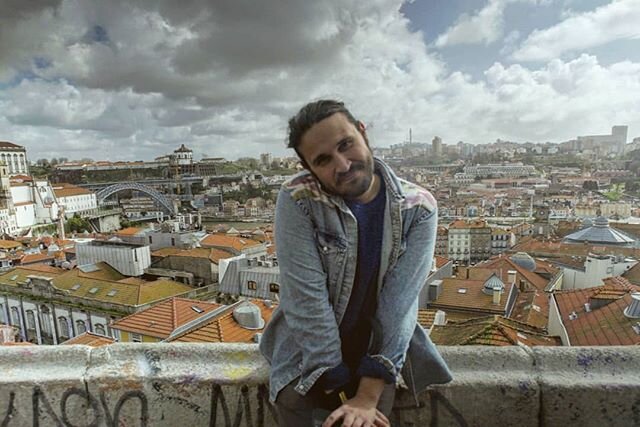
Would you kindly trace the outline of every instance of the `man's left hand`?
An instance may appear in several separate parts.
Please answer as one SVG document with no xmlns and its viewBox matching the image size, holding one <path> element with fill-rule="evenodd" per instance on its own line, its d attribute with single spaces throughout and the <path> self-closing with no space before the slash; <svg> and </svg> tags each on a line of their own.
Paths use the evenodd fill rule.
<svg viewBox="0 0 640 427">
<path fill-rule="evenodd" d="M 332 412 L 321 427 L 333 427 L 335 423 L 341 419 L 343 420 L 342 427 L 391 427 L 387 417 L 376 408 L 377 401 L 372 403 L 369 399 L 365 399 L 356 395 L 355 397 L 346 401 L 339 408 Z"/>
</svg>

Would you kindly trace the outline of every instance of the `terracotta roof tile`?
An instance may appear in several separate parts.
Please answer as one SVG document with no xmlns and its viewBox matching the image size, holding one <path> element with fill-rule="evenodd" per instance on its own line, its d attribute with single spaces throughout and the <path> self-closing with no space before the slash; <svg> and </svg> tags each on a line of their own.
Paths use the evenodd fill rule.
<svg viewBox="0 0 640 427">
<path fill-rule="evenodd" d="M 63 197 L 67 197 L 83 195 L 87 195 L 94 194 L 93 192 L 85 188 L 70 184 L 64 183 L 60 184 L 53 184 L 53 190 L 56 196 L 61 198 Z"/>
<path fill-rule="evenodd" d="M 21 264 L 40 263 L 40 262 L 51 261 L 55 259 L 56 258 L 52 255 L 47 254 L 49 253 L 29 253 L 31 254 L 26 254 L 20 259 Z"/>
<path fill-rule="evenodd" d="M 151 256 L 164 257 L 173 256 L 184 257 L 205 258 L 217 264 L 219 260 L 235 256 L 235 255 L 226 250 L 214 248 L 203 248 L 203 247 L 188 249 L 183 249 L 171 247 L 172 248 L 163 248 L 153 252 Z"/>
<path fill-rule="evenodd" d="M 87 345 L 93 347 L 99 347 L 112 344 L 117 341 L 114 338 L 97 334 L 90 332 L 86 332 L 81 334 L 62 343 L 62 345 Z"/>
<path fill-rule="evenodd" d="M 4 240 L 0 239 L 0 249 L 6 249 L 4 250 L 18 248 L 23 246 L 22 243 L 11 240 Z"/>
<path fill-rule="evenodd" d="M 501 314 L 505 313 L 508 296 L 512 286 L 511 284 L 505 283 L 505 287 L 501 297 L 500 304 L 493 304 L 493 297 L 483 292 L 484 284 L 486 280 L 479 280 L 452 278 L 443 278 L 442 291 L 439 297 L 430 304 L 430 308 L 441 309 L 446 312 L 450 310 L 465 311 L 488 314 Z"/>
<path fill-rule="evenodd" d="M 562 322 L 566 329 L 571 345 L 576 346 L 603 345 L 640 345 L 640 335 L 634 332 L 633 327 L 639 320 L 629 318 L 624 315 L 624 311 L 631 303 L 631 292 L 640 292 L 640 287 L 631 284 L 622 278 L 607 278 L 604 285 L 586 289 L 561 291 L 554 294 Z M 575 312 L 578 317 L 573 320 L 569 319 L 569 315 Z M 590 311 L 586 311 L 585 303 L 591 303 Z M 601 303 L 606 305 L 598 307 Z"/>
<path fill-rule="evenodd" d="M 149 308 L 123 318 L 113 323 L 111 327 L 117 329 L 165 339 L 178 327 L 223 306 L 218 304 L 183 298 L 175 297 L 156 304 Z"/>
<path fill-rule="evenodd" d="M 435 315 L 438 310 L 430 309 L 418 309 L 418 323 L 426 330 L 430 329 L 433 324 L 435 317 Z"/>
<path fill-rule="evenodd" d="M 255 240 L 247 238 L 232 236 L 220 234 L 209 234 L 199 242 L 204 247 L 209 246 L 224 247 L 231 248 L 238 251 L 241 251 L 247 248 L 257 246 L 263 244 Z"/>
<path fill-rule="evenodd" d="M 252 342 L 256 333 L 261 333 L 265 329 L 253 330 L 247 329 L 239 325 L 233 317 L 233 309 L 231 308 L 206 323 L 194 329 L 183 335 L 171 340 L 177 342 Z M 250 302 L 258 306 L 260 310 L 266 326 L 270 320 L 273 312 L 277 305 L 272 303 L 270 307 L 262 300 L 251 299 Z"/>
<path fill-rule="evenodd" d="M 434 343 L 441 345 L 477 345 L 500 346 L 518 345 L 535 346 L 557 346 L 561 345 L 560 337 L 548 336 L 543 329 L 538 328 L 500 316 L 494 315 L 457 322 L 449 322 L 443 326 L 433 326 L 430 336 Z"/>
<path fill-rule="evenodd" d="M 445 265 L 451 261 L 450 259 L 437 255 L 433 258 L 435 258 L 435 262 L 436 266 L 437 269 L 441 268 Z"/>
<path fill-rule="evenodd" d="M 120 230 L 115 233 L 116 236 L 132 236 L 136 235 L 142 231 L 143 231 L 143 229 L 138 227 L 129 227 Z"/>
</svg>

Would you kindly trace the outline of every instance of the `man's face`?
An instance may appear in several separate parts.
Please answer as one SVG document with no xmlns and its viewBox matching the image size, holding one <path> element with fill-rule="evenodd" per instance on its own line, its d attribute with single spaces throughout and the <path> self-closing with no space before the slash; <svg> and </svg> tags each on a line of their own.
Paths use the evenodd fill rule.
<svg viewBox="0 0 640 427">
<path fill-rule="evenodd" d="M 336 113 L 315 124 L 303 135 L 298 150 L 308 165 L 310 170 L 322 184 L 324 190 L 331 194 L 348 199 L 357 199 L 365 194 L 372 186 L 373 176 L 373 157 L 367 143 L 364 125 L 359 122 L 356 128 L 342 113 Z"/>
</svg>

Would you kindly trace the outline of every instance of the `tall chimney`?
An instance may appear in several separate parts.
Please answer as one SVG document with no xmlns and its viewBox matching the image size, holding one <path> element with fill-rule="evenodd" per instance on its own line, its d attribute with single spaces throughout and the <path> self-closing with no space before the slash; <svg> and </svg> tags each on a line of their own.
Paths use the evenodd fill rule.
<svg viewBox="0 0 640 427">
<path fill-rule="evenodd" d="M 508 273 L 508 282 L 513 285 L 516 283 L 516 279 L 517 271 L 513 270 L 509 270 Z"/>
</svg>

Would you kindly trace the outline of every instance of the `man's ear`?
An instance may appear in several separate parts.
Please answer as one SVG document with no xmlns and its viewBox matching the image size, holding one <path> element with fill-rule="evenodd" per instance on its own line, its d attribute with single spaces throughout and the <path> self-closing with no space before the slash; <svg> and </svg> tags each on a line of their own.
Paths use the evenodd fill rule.
<svg viewBox="0 0 640 427">
<path fill-rule="evenodd" d="M 358 120 L 356 126 L 358 130 L 360 133 L 365 134 L 366 132 L 366 126 L 363 122 Z"/>
</svg>

